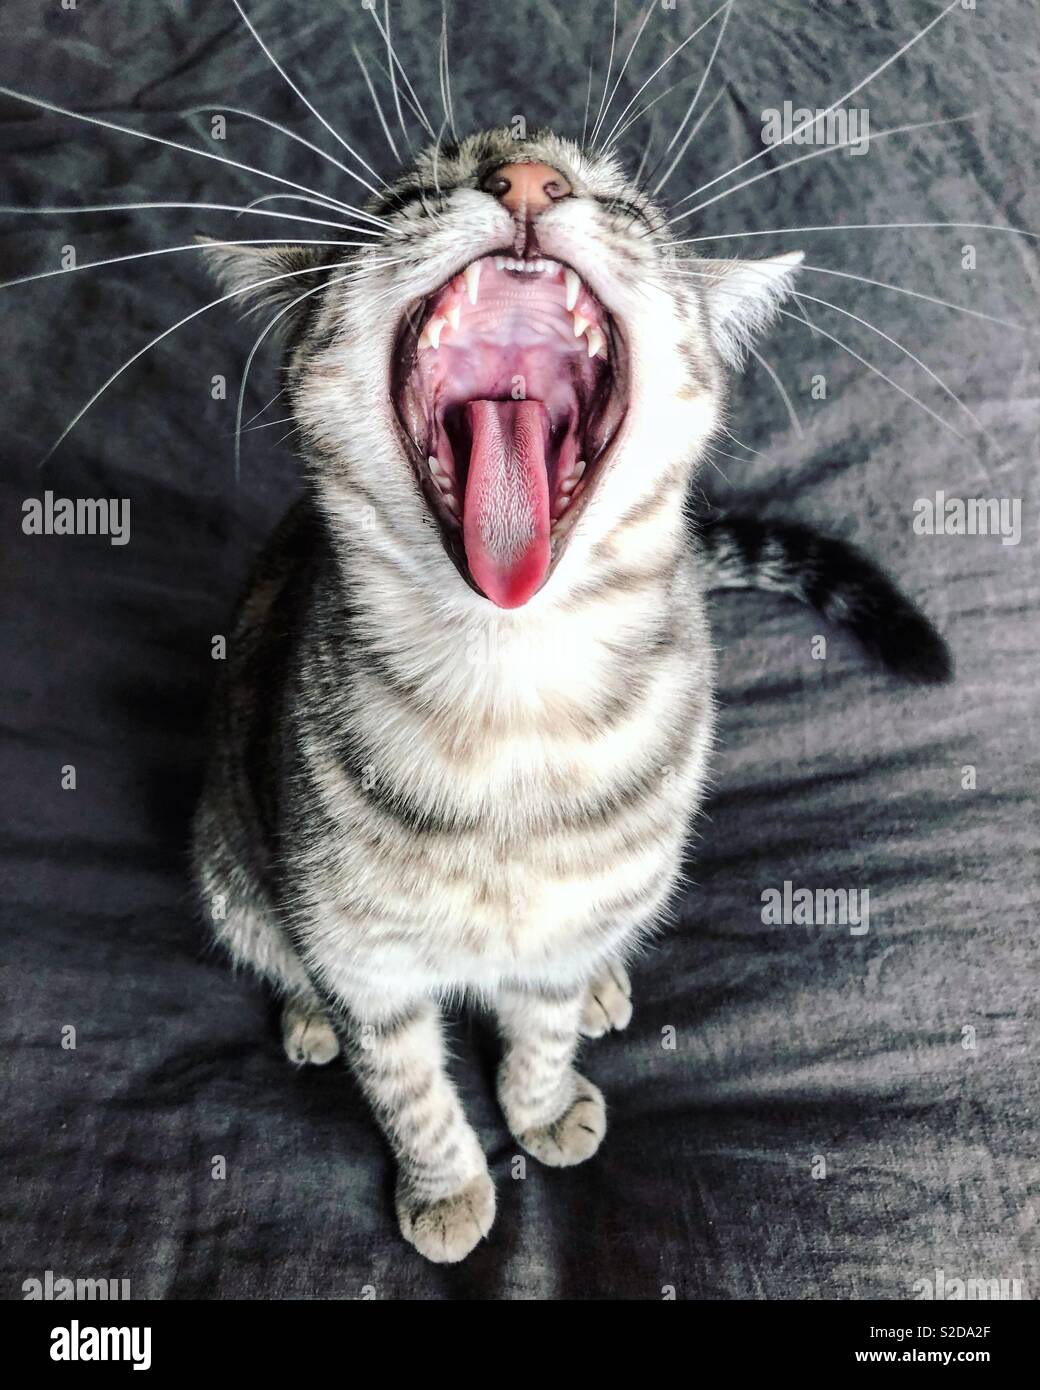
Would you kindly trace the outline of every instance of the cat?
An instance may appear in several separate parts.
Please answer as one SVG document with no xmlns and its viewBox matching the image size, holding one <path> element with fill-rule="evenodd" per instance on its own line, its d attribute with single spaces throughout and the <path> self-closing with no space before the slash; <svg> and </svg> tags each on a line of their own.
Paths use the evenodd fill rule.
<svg viewBox="0 0 1040 1390">
<path fill-rule="evenodd" d="M 727 375 L 777 311 L 798 270 L 798 253 L 750 261 L 679 260 L 662 211 L 607 155 L 547 132 L 487 131 L 431 148 L 368 209 L 386 230 L 373 249 L 351 257 L 323 247 L 211 245 L 206 251 L 225 289 L 276 311 L 286 334 L 284 379 L 308 486 L 261 555 L 240 607 L 216 704 L 208 779 L 194 825 L 194 876 L 217 942 L 280 993 L 284 1047 L 292 1062 L 324 1064 L 345 1052 L 397 1158 L 396 1212 L 402 1235 L 431 1261 L 458 1262 L 490 1231 L 496 1189 L 446 1068 L 439 1005 L 464 997 L 494 1009 L 504 1044 L 496 1089 L 508 1129 L 525 1151 L 549 1166 L 577 1165 L 594 1155 L 606 1133 L 605 1098 L 576 1065 L 579 1039 L 626 1027 L 632 1012 L 628 963 L 665 916 L 679 879 L 687 827 L 704 796 L 714 729 L 714 662 L 704 600 L 710 587 L 759 586 L 798 597 L 849 628 L 895 672 L 925 682 L 949 676 L 949 653 L 929 622 L 858 551 L 799 527 L 690 516 L 691 483 L 727 413 Z"/>
</svg>

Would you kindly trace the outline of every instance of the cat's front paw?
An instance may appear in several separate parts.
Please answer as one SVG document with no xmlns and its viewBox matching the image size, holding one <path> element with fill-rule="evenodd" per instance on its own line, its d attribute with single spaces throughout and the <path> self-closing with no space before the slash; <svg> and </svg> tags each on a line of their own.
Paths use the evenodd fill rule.
<svg viewBox="0 0 1040 1390">
<path fill-rule="evenodd" d="M 456 1192 L 438 1200 L 423 1199 L 410 1190 L 406 1177 L 402 1175 L 398 1182 L 396 1206 L 401 1233 L 425 1258 L 437 1263 L 455 1263 L 464 1259 L 489 1232 L 495 1216 L 495 1189 L 486 1170 Z"/>
<path fill-rule="evenodd" d="M 327 1016 L 321 1011 L 294 1001 L 288 1001 L 283 1008 L 281 1028 L 283 1044 L 288 1059 L 296 1066 L 311 1065 L 325 1066 L 339 1055 L 340 1044 L 335 1031 Z"/>
<path fill-rule="evenodd" d="M 525 1149 L 544 1164 L 556 1167 L 572 1166 L 585 1161 L 597 1151 L 606 1131 L 606 1105 L 601 1091 L 585 1078 L 576 1073 L 576 1088 L 573 1098 L 560 1116 L 550 1123 L 531 1127 L 514 1135 Z"/>
<path fill-rule="evenodd" d="M 594 1038 L 602 1036 L 613 1029 L 623 1030 L 632 1018 L 631 987 L 628 975 L 623 966 L 616 962 L 610 962 L 587 988 L 579 1030 L 585 1036 Z"/>
</svg>

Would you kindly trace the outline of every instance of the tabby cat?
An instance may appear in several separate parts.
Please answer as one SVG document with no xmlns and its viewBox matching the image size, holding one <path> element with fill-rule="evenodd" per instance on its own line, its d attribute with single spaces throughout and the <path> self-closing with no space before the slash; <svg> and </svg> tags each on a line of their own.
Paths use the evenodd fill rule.
<svg viewBox="0 0 1040 1390">
<path fill-rule="evenodd" d="M 446 1068 L 439 1006 L 461 996 L 494 1009 L 504 1042 L 497 1089 L 507 1127 L 523 1149 L 549 1166 L 577 1165 L 595 1154 L 607 1129 L 603 1094 L 576 1066 L 579 1038 L 626 1027 L 632 1011 L 627 963 L 663 917 L 678 882 L 687 823 L 703 797 L 713 734 L 713 658 L 704 605 L 709 587 L 759 585 L 795 595 L 848 626 L 892 668 L 913 679 L 941 680 L 949 670 L 942 640 L 880 573 L 850 548 L 802 529 L 723 519 L 697 528 L 687 509 L 692 479 L 726 413 L 726 375 L 781 304 L 801 256 L 749 261 L 679 260 L 662 211 L 623 175 L 615 159 L 545 132 L 518 141 L 503 129 L 432 148 L 369 209 L 389 229 L 372 250 L 214 245 L 207 250 L 225 287 L 276 310 L 287 333 L 284 381 L 306 466 L 307 490 L 262 554 L 241 606 L 217 706 L 209 777 L 194 829 L 196 878 L 218 941 L 281 993 L 285 1050 L 294 1063 L 326 1063 L 345 1052 L 398 1161 L 396 1209 L 402 1235 L 431 1261 L 460 1261 L 492 1227 L 496 1189 Z"/>
</svg>

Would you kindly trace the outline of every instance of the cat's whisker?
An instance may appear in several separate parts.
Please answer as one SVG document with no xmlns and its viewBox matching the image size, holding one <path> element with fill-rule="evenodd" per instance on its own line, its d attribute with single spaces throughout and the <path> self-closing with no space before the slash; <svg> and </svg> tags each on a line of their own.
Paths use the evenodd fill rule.
<svg viewBox="0 0 1040 1390">
<path fill-rule="evenodd" d="M 962 0 L 951 0 L 941 13 L 934 18 L 873 71 L 823 111 L 814 114 L 788 132 L 778 144 L 787 143 L 807 129 L 816 125 L 902 57 L 929 32 L 956 8 L 960 7 Z M 774 146 L 768 146 L 679 199 L 680 204 L 696 197 L 769 153 Z"/>
<path fill-rule="evenodd" d="M 704 444 L 705 458 L 709 465 L 714 468 L 728 485 L 732 486 L 731 481 L 722 469 L 711 456 L 714 453 L 725 454 L 726 451 L 720 450 L 715 446 L 711 444 Z M 732 454 L 727 457 L 737 457 Z"/>
<path fill-rule="evenodd" d="M 1040 336 L 1040 330 L 1012 321 L 1006 320 L 936 296 L 902 286 L 854 273 L 812 264 L 802 261 L 798 270 L 837 277 L 907 296 L 996 325 L 1035 336 Z M 696 271 L 672 267 L 667 269 L 673 273 L 698 275 Z"/>
<path fill-rule="evenodd" d="M 810 324 L 800 314 L 779 308 L 779 314 L 828 339 L 901 394 L 962 441 L 966 438 L 955 426 L 865 358 L 840 338 L 815 324 Z M 986 438 L 992 439 L 981 422 L 937 374 L 903 345 L 869 322 L 827 301 L 792 291 L 795 298 L 803 298 L 834 309 L 853 319 L 888 341 L 928 374 L 972 419 Z M 749 352 L 767 372 L 785 403 L 799 437 L 804 436 L 791 399 L 775 371 L 754 347 L 749 346 Z"/>
<path fill-rule="evenodd" d="M 378 190 L 364 178 L 349 167 L 314 143 L 283 125 L 255 112 L 235 107 L 203 105 L 189 109 L 182 113 L 187 117 L 217 110 L 253 120 L 279 132 L 288 138 L 304 146 L 349 176 L 371 192 L 377 194 Z M 361 211 L 352 207 L 351 211 Z M 349 203 L 340 206 L 350 207 Z"/>
<path fill-rule="evenodd" d="M 359 66 L 373 103 L 374 108 L 386 139 L 396 160 L 400 163 L 400 155 L 386 119 L 381 102 L 372 81 L 367 67 L 356 43 L 352 43 L 352 49 L 355 59 Z"/>
<path fill-rule="evenodd" d="M 946 429 L 955 435 L 959 440 L 964 441 L 965 436 L 948 421 L 877 367 L 859 354 L 845 342 L 822 327 L 816 326 L 815 332 L 827 338 L 841 348 L 858 362 L 895 389 Z M 804 320 L 797 315 L 781 308 L 778 313 L 804 326 Z"/>
<path fill-rule="evenodd" d="M 0 94 L 53 113 L 185 152 L 235 168 L 241 172 L 262 177 L 313 197 L 322 197 L 315 190 L 266 170 L 254 167 L 215 153 L 194 147 L 99 117 L 82 113 L 4 86 L 0 86 Z M 348 214 L 352 212 L 351 207 L 330 198 L 328 201 Z"/>
<path fill-rule="evenodd" d="M 643 171 L 649 157 L 657 127 L 657 118 L 656 113 L 651 119 L 650 129 L 647 140 L 634 177 L 634 181 L 637 186 L 641 186 L 641 180 Z"/>
<path fill-rule="evenodd" d="M 615 52 L 618 22 L 618 0 L 613 0 L 613 15 L 611 39 L 609 52 L 608 63 L 596 119 L 589 142 L 591 145 L 604 116 L 604 105 L 611 79 Z M 583 145 L 585 144 L 584 131 L 583 133 Z"/>
<path fill-rule="evenodd" d="M 588 67 L 588 75 L 584 114 L 582 129 L 581 144 L 584 149 L 587 138 L 591 101 L 594 61 L 590 59 Z"/>
<path fill-rule="evenodd" d="M 391 40 L 390 31 L 390 21 L 388 0 L 384 0 L 385 8 L 385 30 L 384 37 L 387 49 L 387 60 L 394 104 L 399 124 L 409 149 L 411 149 L 411 138 L 404 120 L 395 70 L 395 64 L 399 66 Z M 379 28 L 379 22 L 373 5 L 370 10 Z"/>
<path fill-rule="evenodd" d="M 254 341 L 245 361 L 237 402 L 236 411 L 234 454 L 234 469 L 236 481 L 240 478 L 242 422 L 245 397 L 251 366 L 257 352 L 268 335 L 282 319 L 298 305 L 318 292 L 326 290 L 352 277 L 348 276 L 339 276 L 331 281 L 312 287 L 293 299 L 279 310 L 267 323 Z"/>
<path fill-rule="evenodd" d="M 398 119 L 407 142 L 410 148 L 411 140 L 401 112 L 400 95 L 394 69 L 399 72 L 406 89 L 410 93 L 416 115 L 431 138 L 435 138 L 435 132 L 396 52 L 391 39 L 388 0 L 384 0 L 384 12 L 385 26 L 380 20 L 374 3 L 368 10 L 386 44 L 388 65 Z"/>
<path fill-rule="evenodd" d="M 928 294 L 901 286 L 853 273 L 810 264 L 803 262 L 798 269 L 821 274 L 836 276 L 918 299 L 987 322 L 1028 334 L 1040 336 L 1040 330 L 1007 320 Z"/>
<path fill-rule="evenodd" d="M 725 424 L 722 428 L 724 433 L 735 443 L 740 447 L 756 457 L 767 457 L 759 451 L 747 445 L 733 433 Z"/>
<path fill-rule="evenodd" d="M 981 434 L 992 441 L 992 437 L 978 417 L 936 372 L 904 345 L 869 321 L 830 301 L 800 292 L 792 292 L 795 299 L 807 301 L 832 309 L 873 332 L 896 348 L 921 369 L 964 411 L 973 422 Z M 814 331 L 819 331 L 814 324 L 810 324 Z"/>
<path fill-rule="evenodd" d="M 0 215 L 11 214 L 38 215 L 65 215 L 117 211 L 178 209 L 189 210 L 213 210 L 283 219 L 371 236 L 380 234 L 348 224 L 294 214 L 269 211 L 261 211 L 250 204 L 244 206 L 232 204 L 163 201 L 159 202 L 137 202 L 91 205 L 71 205 L 38 207 L 0 206 Z M 274 194 L 271 198 L 297 197 L 298 195 Z M 308 198 L 300 201 L 315 202 Z M 253 200 L 259 203 L 267 199 Z"/>
<path fill-rule="evenodd" d="M 453 139 L 457 141 L 458 137 L 455 123 L 452 99 L 450 75 L 450 63 L 448 41 L 447 10 L 446 0 L 441 0 L 442 19 L 439 55 L 439 76 L 442 105 L 445 119 L 451 131 Z"/>
<path fill-rule="evenodd" d="M 370 59 L 385 79 L 393 86 L 392 69 L 387 67 L 377 54 L 370 54 Z M 406 89 L 400 93 L 401 98 L 420 124 L 424 125 L 424 121 L 415 103 Z"/>
<path fill-rule="evenodd" d="M 599 131 L 608 113 L 622 81 L 626 70 L 634 54 L 643 33 L 656 5 L 657 0 L 649 0 L 646 10 L 637 32 L 601 114 L 594 128 L 590 142 L 592 146 L 596 146 Z"/>
<path fill-rule="evenodd" d="M 801 422 L 790 395 L 776 371 L 768 361 L 752 346 L 748 344 L 748 350 L 770 378 L 784 404 L 795 432 L 799 439 L 804 438 L 804 430 Z"/>
<path fill-rule="evenodd" d="M 346 224 L 332 224 L 357 233 L 382 239 L 387 235 L 399 235 L 399 231 L 391 223 L 364 210 L 358 209 L 350 215 L 361 217 L 378 229 L 374 231 L 369 227 L 357 227 Z M 267 202 L 278 200 L 292 200 L 306 203 L 319 207 L 328 207 L 325 201 L 296 194 L 269 194 L 254 199 L 237 211 L 247 211 Z"/>
<path fill-rule="evenodd" d="M 1026 229 L 997 224 L 986 224 L 951 222 L 896 222 L 877 224 L 830 224 L 764 229 L 745 230 L 674 240 L 671 245 L 682 246 L 723 241 L 733 238 L 761 237 L 788 234 L 805 234 L 817 232 L 841 232 L 871 230 L 908 230 L 941 229 L 982 230 L 1016 234 L 1040 241 L 1040 234 Z"/>
<path fill-rule="evenodd" d="M 0 283 L 0 290 L 5 290 L 19 285 L 54 277 L 154 257 L 190 251 L 200 251 L 216 246 L 266 245 L 271 246 L 287 244 L 284 238 L 254 238 L 246 239 L 197 241 L 176 246 L 153 249 L 38 272 Z M 369 243 L 361 242 L 320 239 L 293 239 L 291 244 L 365 248 L 369 250 Z"/>
<path fill-rule="evenodd" d="M 724 11 L 728 12 L 733 0 L 724 0 L 724 2 L 684 40 L 680 43 L 640 86 L 629 101 L 602 142 L 603 148 L 608 148 L 611 144 L 614 136 L 627 114 L 643 92 L 668 65 L 715 19 Z"/>
<path fill-rule="evenodd" d="M 157 335 L 122 364 L 103 384 L 80 409 L 59 436 L 41 461 L 41 467 L 48 461 L 79 422 L 120 376 L 149 351 L 186 324 L 212 309 L 267 285 L 308 274 L 322 273 L 351 267 L 350 260 L 326 266 L 312 267 L 278 274 L 233 290 L 194 310 Z M 354 273 L 360 275 L 373 267 L 369 262 L 364 271 Z"/>
<path fill-rule="evenodd" d="M 682 145 L 663 178 L 658 181 L 652 192 L 652 196 L 656 198 L 659 191 L 685 156 L 687 150 L 715 108 L 726 92 L 727 88 L 723 84 L 708 105 L 693 124 Z"/>
<path fill-rule="evenodd" d="M 261 415 L 265 413 L 283 393 L 285 388 L 281 387 L 266 403 L 261 409 L 254 414 L 246 423 L 247 427 Z"/>
<path fill-rule="evenodd" d="M 289 416 L 270 421 L 257 424 L 244 424 L 240 432 L 242 434 L 253 432 L 292 422 L 294 417 Z"/>
<path fill-rule="evenodd" d="M 739 182 L 697 205 L 674 215 L 667 220 L 670 225 L 701 212 L 708 207 L 749 186 L 807 161 L 838 153 L 857 141 L 850 138 L 810 152 L 779 164 Z M 958 117 L 911 123 L 870 134 L 871 143 L 889 136 L 976 120 L 981 113 L 973 112 Z"/>
<path fill-rule="evenodd" d="M 442 123 L 433 147 L 431 163 L 431 176 L 433 180 L 435 192 L 439 205 L 443 205 L 443 194 L 440 183 L 439 170 L 439 163 L 447 117 Z M 420 197 L 423 205 L 428 214 L 436 220 L 442 220 L 439 212 L 430 208 L 424 192 L 420 188 Z"/>
<path fill-rule="evenodd" d="M 273 67 L 312 114 L 351 156 L 360 165 L 380 183 L 386 186 L 386 181 L 334 128 L 306 96 L 277 60 L 254 26 L 243 8 L 239 0 L 231 0 L 250 33 Z M 372 193 L 378 195 L 378 189 L 358 175 L 354 174 Z"/>
<path fill-rule="evenodd" d="M 931 377 L 940 387 L 972 420 L 982 435 L 992 443 L 992 436 L 980 420 L 937 373 L 905 346 L 872 323 L 829 301 L 807 294 L 791 291 L 795 299 L 808 301 L 833 309 L 867 328 L 890 343 Z M 923 410 L 962 441 L 966 437 L 946 420 L 874 365 L 858 354 L 846 343 L 808 319 L 804 314 L 778 309 L 780 314 L 829 339 Z M 775 373 L 752 346 L 749 350 L 766 370 L 785 399 L 790 414 L 793 409 Z M 709 280 L 713 278 L 709 272 L 688 271 L 689 275 Z M 752 265 L 745 263 L 746 268 L 753 269 Z M 717 286 L 714 293 L 721 292 Z"/>
<path fill-rule="evenodd" d="M 795 311 L 804 321 L 811 331 L 815 331 L 815 324 L 807 308 L 801 302 L 794 306 Z"/>
<path fill-rule="evenodd" d="M 722 456 L 744 464 L 748 464 L 748 460 L 746 456 L 736 454 L 731 451 L 724 450 L 714 443 L 709 443 L 705 447 Z"/>
<path fill-rule="evenodd" d="M 660 158 L 667 158 L 668 154 L 680 138 L 685 127 L 691 118 L 706 85 L 721 46 L 732 11 L 732 4 L 728 4 L 707 65 L 692 99 L 680 123 Z M 652 190 L 655 198 L 681 162 L 690 143 L 705 118 L 702 116 L 664 173 Z M 725 84 L 713 102 L 712 107 L 725 90 Z"/>
<path fill-rule="evenodd" d="M 625 134 L 644 116 L 679 87 L 683 83 L 680 81 L 667 88 L 634 113 L 617 132 L 613 142 L 615 146 L 619 145 Z M 635 182 L 639 182 L 638 177 Z"/>
</svg>

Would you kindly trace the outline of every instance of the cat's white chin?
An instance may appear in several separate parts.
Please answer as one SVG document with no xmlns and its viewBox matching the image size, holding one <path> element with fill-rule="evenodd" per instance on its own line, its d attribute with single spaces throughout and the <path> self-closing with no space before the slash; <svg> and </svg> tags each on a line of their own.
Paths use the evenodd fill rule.
<svg viewBox="0 0 1040 1390">
<path fill-rule="evenodd" d="M 519 258 L 507 251 L 470 261 L 432 294 L 409 307 L 396 334 L 391 387 L 404 442 L 449 555 L 468 584 L 502 608 L 521 607 L 547 580 L 596 483 L 627 407 L 627 352 L 623 330 L 572 266 L 537 254 Z"/>
</svg>

